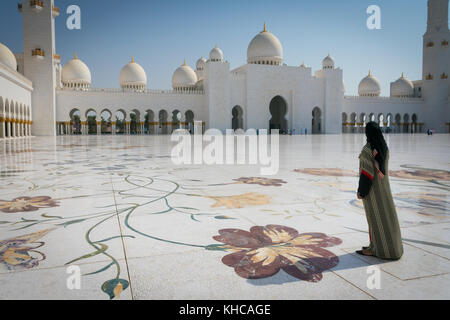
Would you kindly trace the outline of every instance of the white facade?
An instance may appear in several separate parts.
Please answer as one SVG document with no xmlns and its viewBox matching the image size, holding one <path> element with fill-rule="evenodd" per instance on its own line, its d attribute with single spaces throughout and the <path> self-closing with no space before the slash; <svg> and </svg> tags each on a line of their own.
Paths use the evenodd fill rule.
<svg viewBox="0 0 450 320">
<path fill-rule="evenodd" d="M 339 133 L 363 132 L 365 124 L 371 120 L 376 121 L 389 132 L 420 132 L 426 129 L 434 129 L 438 132 L 450 132 L 449 78 L 450 62 L 448 19 L 448 0 L 428 0 L 428 24 L 423 47 L 423 79 L 411 82 L 403 75 L 391 84 L 391 97 L 380 97 L 379 81 L 370 72 L 359 84 L 359 96 L 344 96 L 343 69 L 335 67 L 335 60 L 329 55 L 322 60 L 323 69 L 314 72 L 307 66 L 288 66 L 283 63 L 283 45 L 266 27 L 251 40 L 247 52 L 247 64 L 232 70 L 221 49 L 216 46 L 210 51 L 209 59 L 199 58 L 195 70 L 183 63 L 173 74 L 171 90 L 149 90 L 145 70 L 133 59 L 121 70 L 118 89 L 91 88 L 91 76 L 89 68 L 76 56 L 61 69 L 60 58 L 56 53 L 54 19 L 59 13 L 52 0 L 23 2 L 18 8 L 23 13 L 24 53 L 12 55 L 0 46 L 0 117 L 1 121 L 0 137 L 17 136 L 17 132 L 30 135 L 30 130 L 21 130 L 19 125 L 29 126 L 33 118 L 32 130 L 34 135 L 124 133 L 129 134 L 166 134 L 181 126 L 193 129 L 194 121 L 202 121 L 204 128 L 231 129 L 279 129 L 284 132 L 293 130 L 297 133 Z M 14 118 L 22 119 L 24 123 L 13 123 Z M 181 124 L 176 115 L 181 112 Z"/>
</svg>

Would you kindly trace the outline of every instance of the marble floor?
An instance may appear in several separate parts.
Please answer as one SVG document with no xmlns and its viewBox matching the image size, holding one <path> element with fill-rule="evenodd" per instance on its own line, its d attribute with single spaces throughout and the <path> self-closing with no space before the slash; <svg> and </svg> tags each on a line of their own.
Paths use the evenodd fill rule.
<svg viewBox="0 0 450 320">
<path fill-rule="evenodd" d="M 390 148 L 390 178 L 403 238 L 404 254 L 400 261 L 385 261 L 356 255 L 353 251 L 368 243 L 367 223 L 361 201 L 356 199 L 358 155 L 365 142 L 364 135 L 280 136 L 280 168 L 276 176 L 261 176 L 256 165 L 174 165 L 170 157 L 172 145 L 168 136 L 60 136 L 55 138 L 41 137 L 0 141 L 0 299 L 450 299 L 450 135 L 403 134 L 385 136 Z"/>
</svg>

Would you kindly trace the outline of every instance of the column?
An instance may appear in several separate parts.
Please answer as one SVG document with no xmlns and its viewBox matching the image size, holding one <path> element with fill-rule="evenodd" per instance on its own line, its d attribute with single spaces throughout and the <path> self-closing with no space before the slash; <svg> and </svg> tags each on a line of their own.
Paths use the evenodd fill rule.
<svg viewBox="0 0 450 320">
<path fill-rule="evenodd" d="M 11 119 L 11 126 L 12 128 L 11 133 L 11 137 L 16 137 L 16 119 Z"/>
<path fill-rule="evenodd" d="M 125 120 L 125 134 L 128 135 L 130 134 L 130 127 L 131 121 L 127 120 L 126 122 Z"/>
<path fill-rule="evenodd" d="M 111 123 L 111 134 L 114 135 L 116 134 L 116 123 L 117 122 L 113 121 Z"/>
<path fill-rule="evenodd" d="M 101 130 L 101 126 L 102 122 L 101 121 L 97 121 L 96 123 L 97 127 L 97 135 L 101 135 L 102 134 Z"/>
<path fill-rule="evenodd" d="M 171 122 L 167 122 L 167 133 L 170 135 L 172 133 L 172 129 L 173 123 Z"/>
<path fill-rule="evenodd" d="M 0 116 L 0 138 L 5 138 L 6 132 L 6 128 L 5 130 L 6 123 L 5 119 L 2 114 L 2 116 Z"/>
</svg>

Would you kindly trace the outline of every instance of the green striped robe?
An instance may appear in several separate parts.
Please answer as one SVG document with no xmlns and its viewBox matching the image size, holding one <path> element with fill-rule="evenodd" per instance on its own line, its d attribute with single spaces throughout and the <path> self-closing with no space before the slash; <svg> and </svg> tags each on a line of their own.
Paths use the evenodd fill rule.
<svg viewBox="0 0 450 320">
<path fill-rule="evenodd" d="M 386 157 L 385 169 L 386 173 L 383 179 L 378 174 L 370 144 L 366 144 L 362 150 L 360 157 L 360 179 L 370 178 L 372 184 L 368 193 L 363 199 L 363 203 L 369 228 L 370 238 L 370 245 L 369 250 L 376 256 L 383 259 L 400 259 L 403 253 L 400 227 L 390 187 L 388 170 L 389 152 L 387 152 Z"/>
</svg>

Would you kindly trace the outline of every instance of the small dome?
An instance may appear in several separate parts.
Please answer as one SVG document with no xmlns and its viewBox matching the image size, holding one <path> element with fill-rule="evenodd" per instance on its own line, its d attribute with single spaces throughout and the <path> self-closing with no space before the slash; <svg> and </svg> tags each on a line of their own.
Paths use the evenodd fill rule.
<svg viewBox="0 0 450 320">
<path fill-rule="evenodd" d="M 199 70 L 204 70 L 205 65 L 206 63 L 206 59 L 202 57 L 198 59 L 196 65 L 196 69 Z"/>
<path fill-rule="evenodd" d="M 15 57 L 11 50 L 6 46 L 4 44 L 0 43 L 0 63 L 1 63 L 12 69 L 16 71 L 17 69 L 17 62 Z"/>
<path fill-rule="evenodd" d="M 209 59 L 210 57 L 210 61 L 216 62 L 217 61 L 223 61 L 223 53 L 221 49 L 216 45 L 210 52 Z"/>
<path fill-rule="evenodd" d="M 247 63 L 252 64 L 261 64 L 280 65 L 283 60 L 283 49 L 281 44 L 277 37 L 268 31 L 267 32 L 266 27 L 264 23 L 264 29 L 252 39 L 248 47 L 247 54 Z"/>
<path fill-rule="evenodd" d="M 172 83 L 173 89 L 185 89 L 194 87 L 198 80 L 197 76 L 194 70 L 185 63 L 182 66 L 178 67 L 174 73 L 172 79 Z"/>
<path fill-rule="evenodd" d="M 414 96 L 414 87 L 413 83 L 402 74 L 402 76 L 397 80 L 391 84 L 391 97 L 409 97 Z"/>
<path fill-rule="evenodd" d="M 123 67 L 120 73 L 119 80 L 120 86 L 125 89 L 135 89 L 142 90 L 146 88 L 147 84 L 147 78 L 145 70 L 137 63 L 136 63 L 132 57 L 132 61 Z"/>
<path fill-rule="evenodd" d="M 358 88 L 358 92 L 360 96 L 369 96 L 373 97 L 375 96 L 379 96 L 381 92 L 379 81 L 374 77 L 371 74 L 369 70 L 369 75 L 364 78 L 361 81 Z"/>
<path fill-rule="evenodd" d="M 84 62 L 79 59 L 75 53 L 75 57 L 64 65 L 62 69 L 61 75 L 61 79 L 64 87 L 89 87 L 91 83 L 91 74 L 89 69 Z"/>
<path fill-rule="evenodd" d="M 328 56 L 323 59 L 322 63 L 323 69 L 334 69 L 335 63 L 335 62 L 334 58 L 330 56 L 330 54 L 328 54 Z"/>
</svg>

